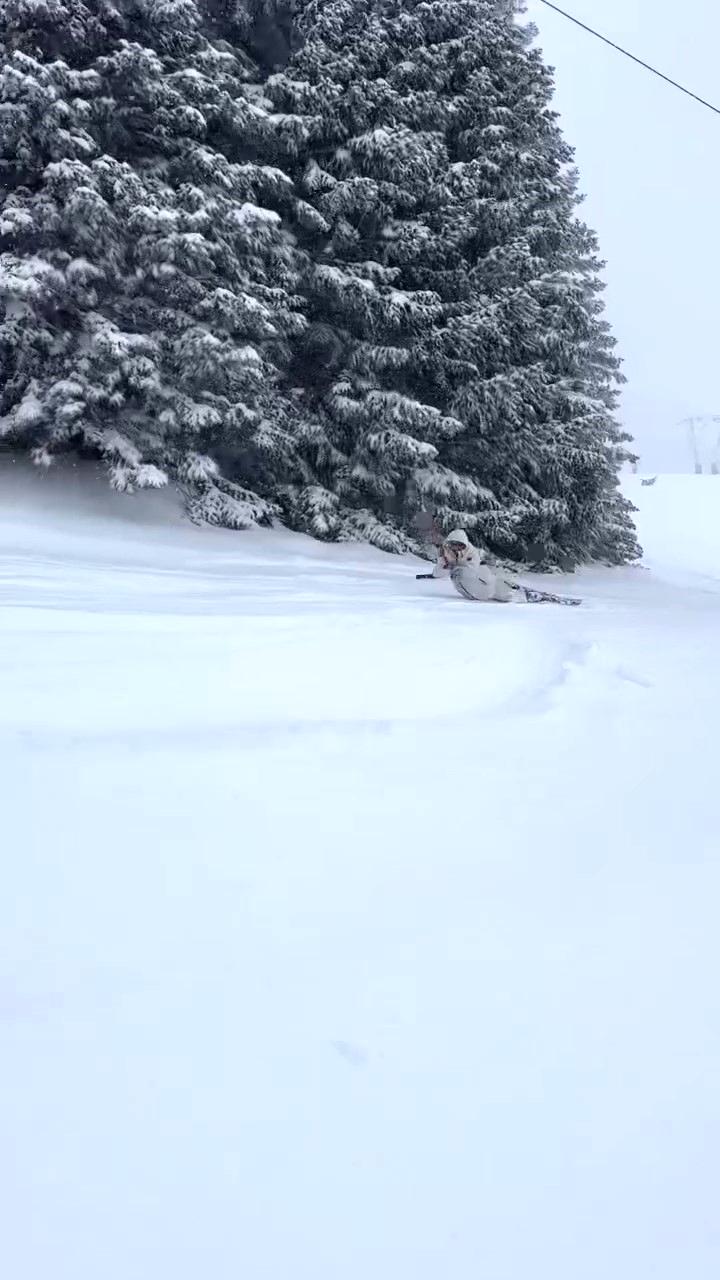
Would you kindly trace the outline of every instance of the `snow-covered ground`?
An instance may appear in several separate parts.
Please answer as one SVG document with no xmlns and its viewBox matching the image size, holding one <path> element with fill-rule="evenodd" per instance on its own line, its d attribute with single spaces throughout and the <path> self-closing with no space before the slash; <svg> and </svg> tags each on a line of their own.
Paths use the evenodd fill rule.
<svg viewBox="0 0 720 1280">
<path fill-rule="evenodd" d="M 327 547 L 282 532 L 238 535 L 189 527 L 170 494 L 115 497 L 85 469 L 42 475 L 5 462 L 0 470 L 0 727 L 2 846 L 0 1005 L 1 1273 L 10 1280 L 652 1280 L 714 1280 L 720 1272 L 720 996 L 718 735 L 720 731 L 720 478 L 661 478 L 652 489 L 630 480 L 649 568 L 587 572 L 557 586 L 585 596 L 583 610 L 467 605 L 445 584 L 416 583 L 415 564 L 356 547 Z"/>
</svg>

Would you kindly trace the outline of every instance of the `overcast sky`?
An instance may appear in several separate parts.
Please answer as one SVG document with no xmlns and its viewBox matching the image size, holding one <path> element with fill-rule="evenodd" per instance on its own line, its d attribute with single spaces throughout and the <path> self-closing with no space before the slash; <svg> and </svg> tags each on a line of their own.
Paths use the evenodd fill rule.
<svg viewBox="0 0 720 1280">
<path fill-rule="evenodd" d="M 607 305 L 629 381 L 623 401 L 623 419 L 636 438 L 642 470 L 689 470 L 689 450 L 679 420 L 693 414 L 720 414 L 720 119 L 535 1 L 527 0 L 528 16 L 537 25 L 546 61 L 556 68 L 557 104 L 566 138 L 575 147 L 582 188 L 587 197 L 582 214 L 599 235 L 602 254 L 607 260 Z M 720 0 L 556 0 L 559 5 L 720 107 Z"/>
</svg>

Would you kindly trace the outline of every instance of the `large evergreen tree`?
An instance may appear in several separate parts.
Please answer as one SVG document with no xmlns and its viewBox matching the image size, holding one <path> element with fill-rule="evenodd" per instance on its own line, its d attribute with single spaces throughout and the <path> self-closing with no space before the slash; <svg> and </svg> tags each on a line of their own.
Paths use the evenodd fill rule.
<svg viewBox="0 0 720 1280">
<path fill-rule="evenodd" d="M 266 85 L 278 111 L 296 118 L 287 140 L 293 177 L 323 220 L 300 235 L 314 264 L 306 283 L 319 367 L 312 368 L 312 391 L 320 405 L 306 441 L 314 469 L 325 475 L 325 492 L 314 500 L 371 510 L 378 518 L 389 507 L 406 527 L 417 507 L 433 505 L 445 523 L 462 523 L 501 555 L 556 564 L 590 557 L 623 560 L 636 551 L 628 507 L 616 487 L 624 440 L 613 418 L 620 372 L 602 313 L 596 242 L 577 217 L 576 175 L 550 105 L 553 80 L 516 20 L 513 0 L 313 0 L 299 9 L 295 54 Z"/>
<path fill-rule="evenodd" d="M 297 410 L 278 390 L 279 371 L 290 359 L 289 342 L 303 327 L 297 304 L 295 251 L 280 223 L 292 189 L 285 174 L 256 160 L 272 150 L 273 125 L 245 89 L 254 71 L 242 52 L 222 39 L 238 27 L 237 7 L 220 0 L 103 0 L 92 5 L 70 0 L 7 0 L 0 4 L 0 303 L 0 438 L 31 449 L 40 463 L 69 446 L 95 450 L 107 459 L 116 488 L 163 484 L 169 475 L 191 485 L 198 516 L 241 526 L 274 513 L 277 486 L 302 477 L 292 437 Z M 242 481 L 229 485 L 222 471 Z"/>
<path fill-rule="evenodd" d="M 596 242 L 577 217 L 576 177 L 550 106 L 552 79 L 516 21 L 512 0 L 63 0 L 0 0 L 0 440 L 31 449 L 41 463 L 68 446 L 103 454 L 119 489 L 176 479 L 192 486 L 197 516 L 242 526 L 280 511 L 289 523 L 324 537 L 365 537 L 392 550 L 408 545 L 416 512 L 431 507 L 444 523 L 464 524 L 500 555 L 557 563 L 595 557 L 621 561 L 636 551 L 629 515 L 615 484 L 625 440 L 613 417 L 620 373 L 602 311 Z"/>
</svg>

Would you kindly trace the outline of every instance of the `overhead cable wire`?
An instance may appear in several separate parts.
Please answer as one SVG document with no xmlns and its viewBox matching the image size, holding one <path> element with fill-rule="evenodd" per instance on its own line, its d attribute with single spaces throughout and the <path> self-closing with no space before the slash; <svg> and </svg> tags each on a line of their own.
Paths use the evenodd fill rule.
<svg viewBox="0 0 720 1280">
<path fill-rule="evenodd" d="M 549 0 L 539 0 L 539 2 L 635 63 L 714 113 L 720 116 L 720 108 L 700 96 L 632 53 Z"/>
</svg>

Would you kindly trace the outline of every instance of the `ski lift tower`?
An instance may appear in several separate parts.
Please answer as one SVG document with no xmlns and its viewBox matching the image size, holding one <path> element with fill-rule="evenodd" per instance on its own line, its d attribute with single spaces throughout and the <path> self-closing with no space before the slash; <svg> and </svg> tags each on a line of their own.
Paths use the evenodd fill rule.
<svg viewBox="0 0 720 1280">
<path fill-rule="evenodd" d="M 712 452 L 711 463 L 711 474 L 716 475 L 720 474 L 720 416 L 713 416 L 712 421 L 715 431 L 715 440 Z"/>
<path fill-rule="evenodd" d="M 686 428 L 687 435 L 693 458 L 695 474 L 703 474 L 703 454 L 705 450 L 701 448 L 701 439 L 709 434 L 713 434 L 715 438 L 709 457 L 709 473 L 715 475 L 720 474 L 720 415 L 698 415 L 686 419 L 680 424 Z"/>
</svg>

